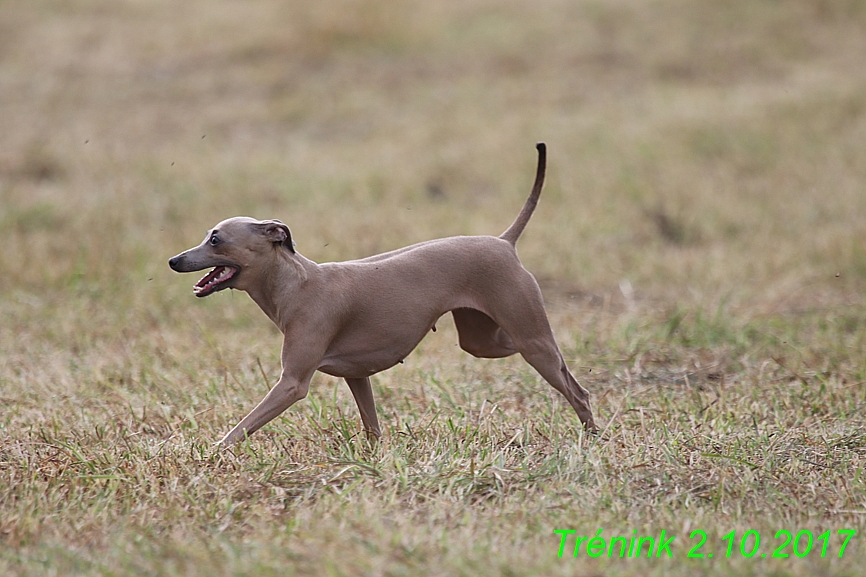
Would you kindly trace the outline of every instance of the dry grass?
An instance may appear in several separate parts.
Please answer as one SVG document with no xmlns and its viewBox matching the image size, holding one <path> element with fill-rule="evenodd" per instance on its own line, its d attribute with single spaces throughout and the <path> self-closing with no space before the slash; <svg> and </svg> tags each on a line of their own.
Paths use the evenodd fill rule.
<svg viewBox="0 0 866 577">
<path fill-rule="evenodd" d="M 0 547 L 0 573 L 7 575 L 420 575 L 856 575 L 866 560 L 859 533 L 842 556 L 795 558 L 719 558 L 725 533 L 758 530 L 769 554 L 777 531 L 865 529 L 866 422 L 866 147 L 866 5 L 858 0 L 581 2 L 444 2 L 329 0 L 304 5 L 264 0 L 175 2 L 8 0 L 0 4 Z M 236 213 L 287 221 L 304 254 L 320 262 L 357 257 L 440 235 L 499 233 L 511 222 L 530 186 L 537 139 L 550 145 L 550 176 L 540 207 L 519 245 L 522 261 L 541 279 L 553 324 L 576 375 L 592 392 L 604 435 L 585 439 L 567 405 L 521 360 L 477 361 L 460 352 L 448 320 L 403 365 L 379 376 L 374 384 L 386 438 L 374 449 L 360 439 L 358 415 L 344 384 L 318 375 L 308 397 L 234 453 L 215 455 L 210 446 L 261 397 L 279 371 L 279 335 L 244 294 L 221 294 L 199 302 L 190 293 L 191 278 L 170 273 L 165 259 L 197 242 L 211 224 Z M 557 558 L 559 528 L 593 536 L 602 527 L 605 536 L 675 534 L 674 559 Z M 706 530 L 716 558 L 688 560 L 688 532 Z"/>
</svg>

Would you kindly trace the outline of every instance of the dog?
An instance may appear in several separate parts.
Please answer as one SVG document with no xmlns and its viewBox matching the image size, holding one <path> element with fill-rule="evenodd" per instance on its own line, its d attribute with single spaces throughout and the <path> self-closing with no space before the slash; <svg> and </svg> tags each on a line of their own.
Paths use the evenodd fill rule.
<svg viewBox="0 0 866 577">
<path fill-rule="evenodd" d="M 236 217 L 225 220 L 208 232 L 202 244 L 170 258 L 169 265 L 176 272 L 192 272 L 212 268 L 192 289 L 198 298 L 229 288 L 245 291 L 284 334 L 281 377 L 259 404 L 220 440 L 223 448 L 247 437 L 307 395 L 311 378 L 315 370 L 345 379 L 358 406 L 364 430 L 372 441 L 382 436 L 369 377 L 403 361 L 444 313 L 452 313 L 461 349 L 478 358 L 500 358 L 518 353 L 569 402 L 587 431 L 597 432 L 587 390 L 572 376 L 555 341 L 536 279 L 520 264 L 515 246 L 538 202 L 545 177 L 546 145 L 537 143 L 538 161 L 535 181 L 531 193 L 514 222 L 499 236 L 460 236 L 430 240 L 374 256 L 343 262 L 317 264 L 298 253 L 289 228 L 282 221 Z"/>
</svg>

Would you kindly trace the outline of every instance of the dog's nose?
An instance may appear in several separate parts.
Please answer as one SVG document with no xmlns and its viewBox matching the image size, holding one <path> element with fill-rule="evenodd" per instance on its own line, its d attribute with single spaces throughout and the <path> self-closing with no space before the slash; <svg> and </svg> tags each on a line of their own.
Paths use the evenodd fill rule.
<svg viewBox="0 0 866 577">
<path fill-rule="evenodd" d="M 178 255 L 173 257 L 169 259 L 168 263 L 170 267 L 174 270 L 177 270 L 177 267 L 180 261 L 180 256 Z"/>
</svg>

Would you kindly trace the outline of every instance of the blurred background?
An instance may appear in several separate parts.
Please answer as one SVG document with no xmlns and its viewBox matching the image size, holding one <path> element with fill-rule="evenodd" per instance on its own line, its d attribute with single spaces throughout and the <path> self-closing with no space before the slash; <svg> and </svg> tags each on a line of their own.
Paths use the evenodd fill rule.
<svg viewBox="0 0 866 577">
<path fill-rule="evenodd" d="M 853 0 L 0 0 L 0 573 L 13 575 L 238 574 L 382 575 L 425 574 L 693 575 L 692 560 L 590 564 L 556 557 L 555 528 L 624 535 L 706 530 L 717 545 L 730 529 L 779 531 L 862 527 L 866 313 L 866 1 Z M 548 178 L 538 208 L 518 244 L 521 261 L 541 282 L 551 322 L 570 368 L 589 390 L 604 436 L 584 438 L 563 399 L 518 357 L 480 362 L 459 351 L 448 315 L 402 365 L 376 376 L 373 384 L 385 435 L 378 451 L 364 444 L 354 402 L 341 380 L 315 375 L 309 395 L 233 454 L 213 455 L 213 445 L 278 378 L 280 335 L 247 296 L 230 291 L 197 300 L 190 289 L 199 276 L 171 272 L 167 259 L 199 242 L 216 222 L 239 214 L 288 223 L 301 253 L 317 262 L 351 259 L 450 234 L 500 234 L 519 212 L 533 182 L 537 140 L 548 144 Z M 863 553 L 818 557 L 778 560 L 778 574 L 814 575 L 863 566 Z M 702 569 L 752 575 L 758 568 L 747 558 L 704 563 Z"/>
<path fill-rule="evenodd" d="M 540 0 L 535 2 L 372 0 L 270 1 L 106 1 L 6 0 L 0 4 L 0 234 L 0 289 L 10 297 L 87 286 L 159 293 L 158 301 L 187 297 L 191 279 L 171 274 L 165 259 L 198 242 L 213 223 L 236 214 L 285 220 L 303 253 L 316 261 L 351 259 L 440 235 L 500 233 L 517 213 L 532 183 L 536 140 L 549 143 L 549 179 L 541 203 L 519 246 L 521 257 L 549 294 L 588 304 L 618 301 L 741 305 L 773 312 L 862 301 L 866 269 L 866 4 L 856 0 L 725 0 L 710 3 L 688 0 Z"/>
</svg>

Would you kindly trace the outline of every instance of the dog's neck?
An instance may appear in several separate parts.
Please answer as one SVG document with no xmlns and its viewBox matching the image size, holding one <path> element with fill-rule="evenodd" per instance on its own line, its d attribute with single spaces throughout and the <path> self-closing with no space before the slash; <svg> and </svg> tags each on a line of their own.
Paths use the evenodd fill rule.
<svg viewBox="0 0 866 577">
<path fill-rule="evenodd" d="M 295 312 L 293 305 L 294 299 L 286 298 L 287 293 L 295 292 L 308 281 L 318 268 L 318 264 L 297 253 L 282 252 L 275 256 L 273 267 L 265 267 L 262 273 L 261 282 L 255 283 L 255 287 L 245 289 L 252 299 L 272 321 L 279 328 L 286 327 Z"/>
</svg>

